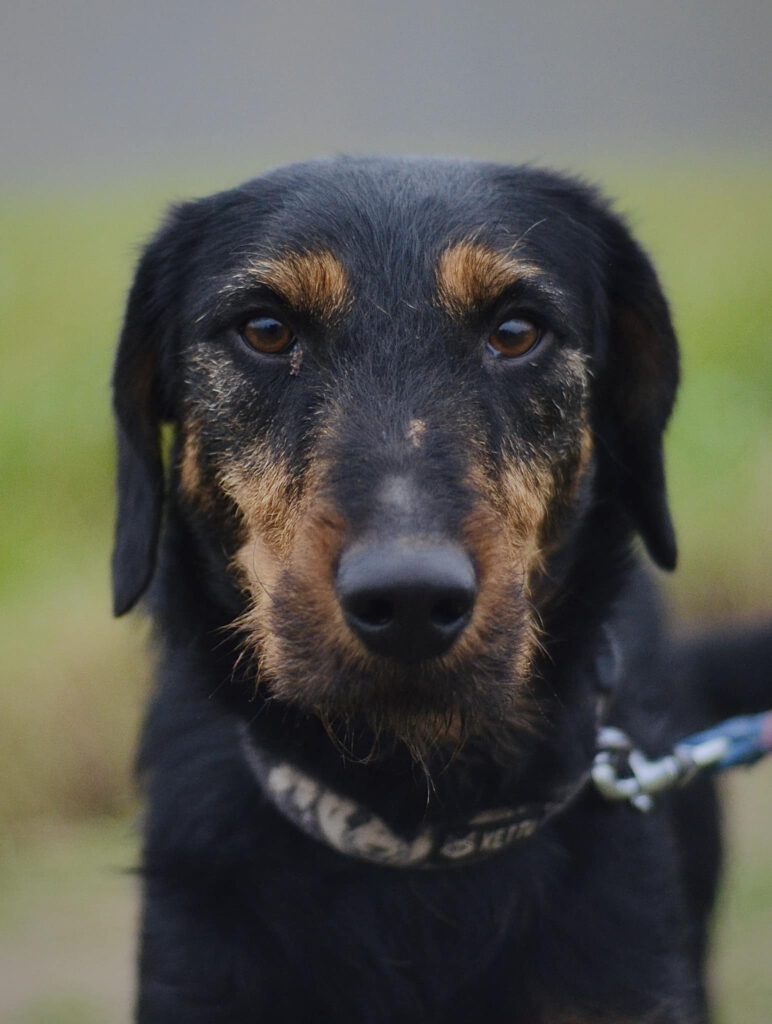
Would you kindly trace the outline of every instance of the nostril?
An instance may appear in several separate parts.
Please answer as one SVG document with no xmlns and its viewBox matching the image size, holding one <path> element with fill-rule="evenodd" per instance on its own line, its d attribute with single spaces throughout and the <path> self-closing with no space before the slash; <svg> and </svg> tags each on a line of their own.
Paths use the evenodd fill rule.
<svg viewBox="0 0 772 1024">
<path fill-rule="evenodd" d="M 384 627 L 389 625 L 395 617 L 394 604 L 386 598 L 371 597 L 349 603 L 348 612 L 361 623 L 371 627 Z"/>
<path fill-rule="evenodd" d="M 431 609 L 429 617 L 433 624 L 439 627 L 452 627 L 457 625 L 468 615 L 471 608 L 471 600 L 459 597 L 443 598 L 436 602 Z"/>
</svg>

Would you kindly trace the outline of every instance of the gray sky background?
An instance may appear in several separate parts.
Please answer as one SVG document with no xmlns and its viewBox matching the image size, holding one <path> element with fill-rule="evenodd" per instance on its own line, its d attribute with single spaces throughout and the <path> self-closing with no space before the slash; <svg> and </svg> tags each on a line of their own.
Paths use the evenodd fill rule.
<svg viewBox="0 0 772 1024">
<path fill-rule="evenodd" d="M 242 174 L 277 162 L 340 151 L 456 154 L 512 160 L 538 159 L 580 168 L 599 158 L 643 159 L 720 153 L 738 161 L 772 153 L 772 0 L 477 0 L 418 0 L 311 2 L 136 0 L 129 2 L 5 0 L 0 15 L 0 186 L 6 189 L 147 179 L 186 169 Z"/>
</svg>

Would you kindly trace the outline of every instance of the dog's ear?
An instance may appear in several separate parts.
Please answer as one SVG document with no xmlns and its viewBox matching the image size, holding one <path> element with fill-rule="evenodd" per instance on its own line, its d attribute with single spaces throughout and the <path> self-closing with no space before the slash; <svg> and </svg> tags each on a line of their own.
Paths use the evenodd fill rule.
<svg viewBox="0 0 772 1024">
<path fill-rule="evenodd" d="M 117 431 L 117 511 L 115 543 L 112 560 L 114 613 L 119 616 L 130 610 L 144 593 L 153 575 L 160 529 L 165 482 L 160 437 L 162 421 L 173 419 L 174 412 L 168 397 L 168 379 L 173 361 L 172 327 L 181 277 L 181 244 L 183 236 L 179 223 L 184 207 L 172 213 L 164 227 L 147 247 L 139 263 L 129 296 L 113 373 L 113 402 Z"/>
<path fill-rule="evenodd" d="M 616 457 L 622 464 L 622 499 L 652 558 L 660 567 L 673 570 L 677 559 L 676 539 L 668 505 L 663 457 L 663 433 L 673 407 L 679 379 L 678 347 L 667 302 L 652 264 L 621 221 L 607 214 L 604 234 L 608 328 L 607 376 L 605 401 L 612 412 L 616 437 Z"/>
</svg>

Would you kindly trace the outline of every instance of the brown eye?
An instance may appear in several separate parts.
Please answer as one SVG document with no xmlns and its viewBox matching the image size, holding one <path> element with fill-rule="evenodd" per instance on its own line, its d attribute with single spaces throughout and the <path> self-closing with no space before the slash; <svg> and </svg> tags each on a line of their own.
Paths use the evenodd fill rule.
<svg viewBox="0 0 772 1024">
<path fill-rule="evenodd" d="M 261 316 L 251 320 L 241 329 L 241 336 L 250 346 L 259 352 L 266 354 L 282 354 L 288 351 L 295 341 L 295 336 L 288 325 L 270 316 Z"/>
<path fill-rule="evenodd" d="M 531 322 L 521 319 L 512 319 L 501 323 L 488 339 L 488 347 L 494 355 L 506 358 L 515 358 L 524 355 L 536 347 L 542 337 L 542 331 Z"/>
</svg>

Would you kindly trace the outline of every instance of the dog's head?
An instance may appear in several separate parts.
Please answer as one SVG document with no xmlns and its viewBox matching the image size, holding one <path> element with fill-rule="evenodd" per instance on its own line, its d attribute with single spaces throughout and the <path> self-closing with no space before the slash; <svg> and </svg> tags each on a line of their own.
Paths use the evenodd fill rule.
<svg viewBox="0 0 772 1024">
<path fill-rule="evenodd" d="M 272 695 L 332 720 L 355 715 L 414 744 L 528 719 L 527 691 L 540 645 L 540 618 L 569 575 L 578 535 L 600 506 L 630 534 L 637 529 L 656 563 L 672 568 L 676 552 L 665 492 L 661 439 L 678 384 L 677 350 L 668 310 L 652 266 L 625 228 L 592 191 L 567 179 L 528 169 L 437 162 L 337 160 L 286 168 L 233 191 L 175 208 L 139 263 L 119 348 L 114 380 L 119 439 L 119 509 L 114 571 L 116 613 L 124 613 L 141 596 L 153 575 L 165 487 L 159 436 L 162 421 L 176 426 L 172 503 L 198 547 L 244 595 L 237 621 L 245 644 L 255 654 L 256 677 Z"/>
</svg>

